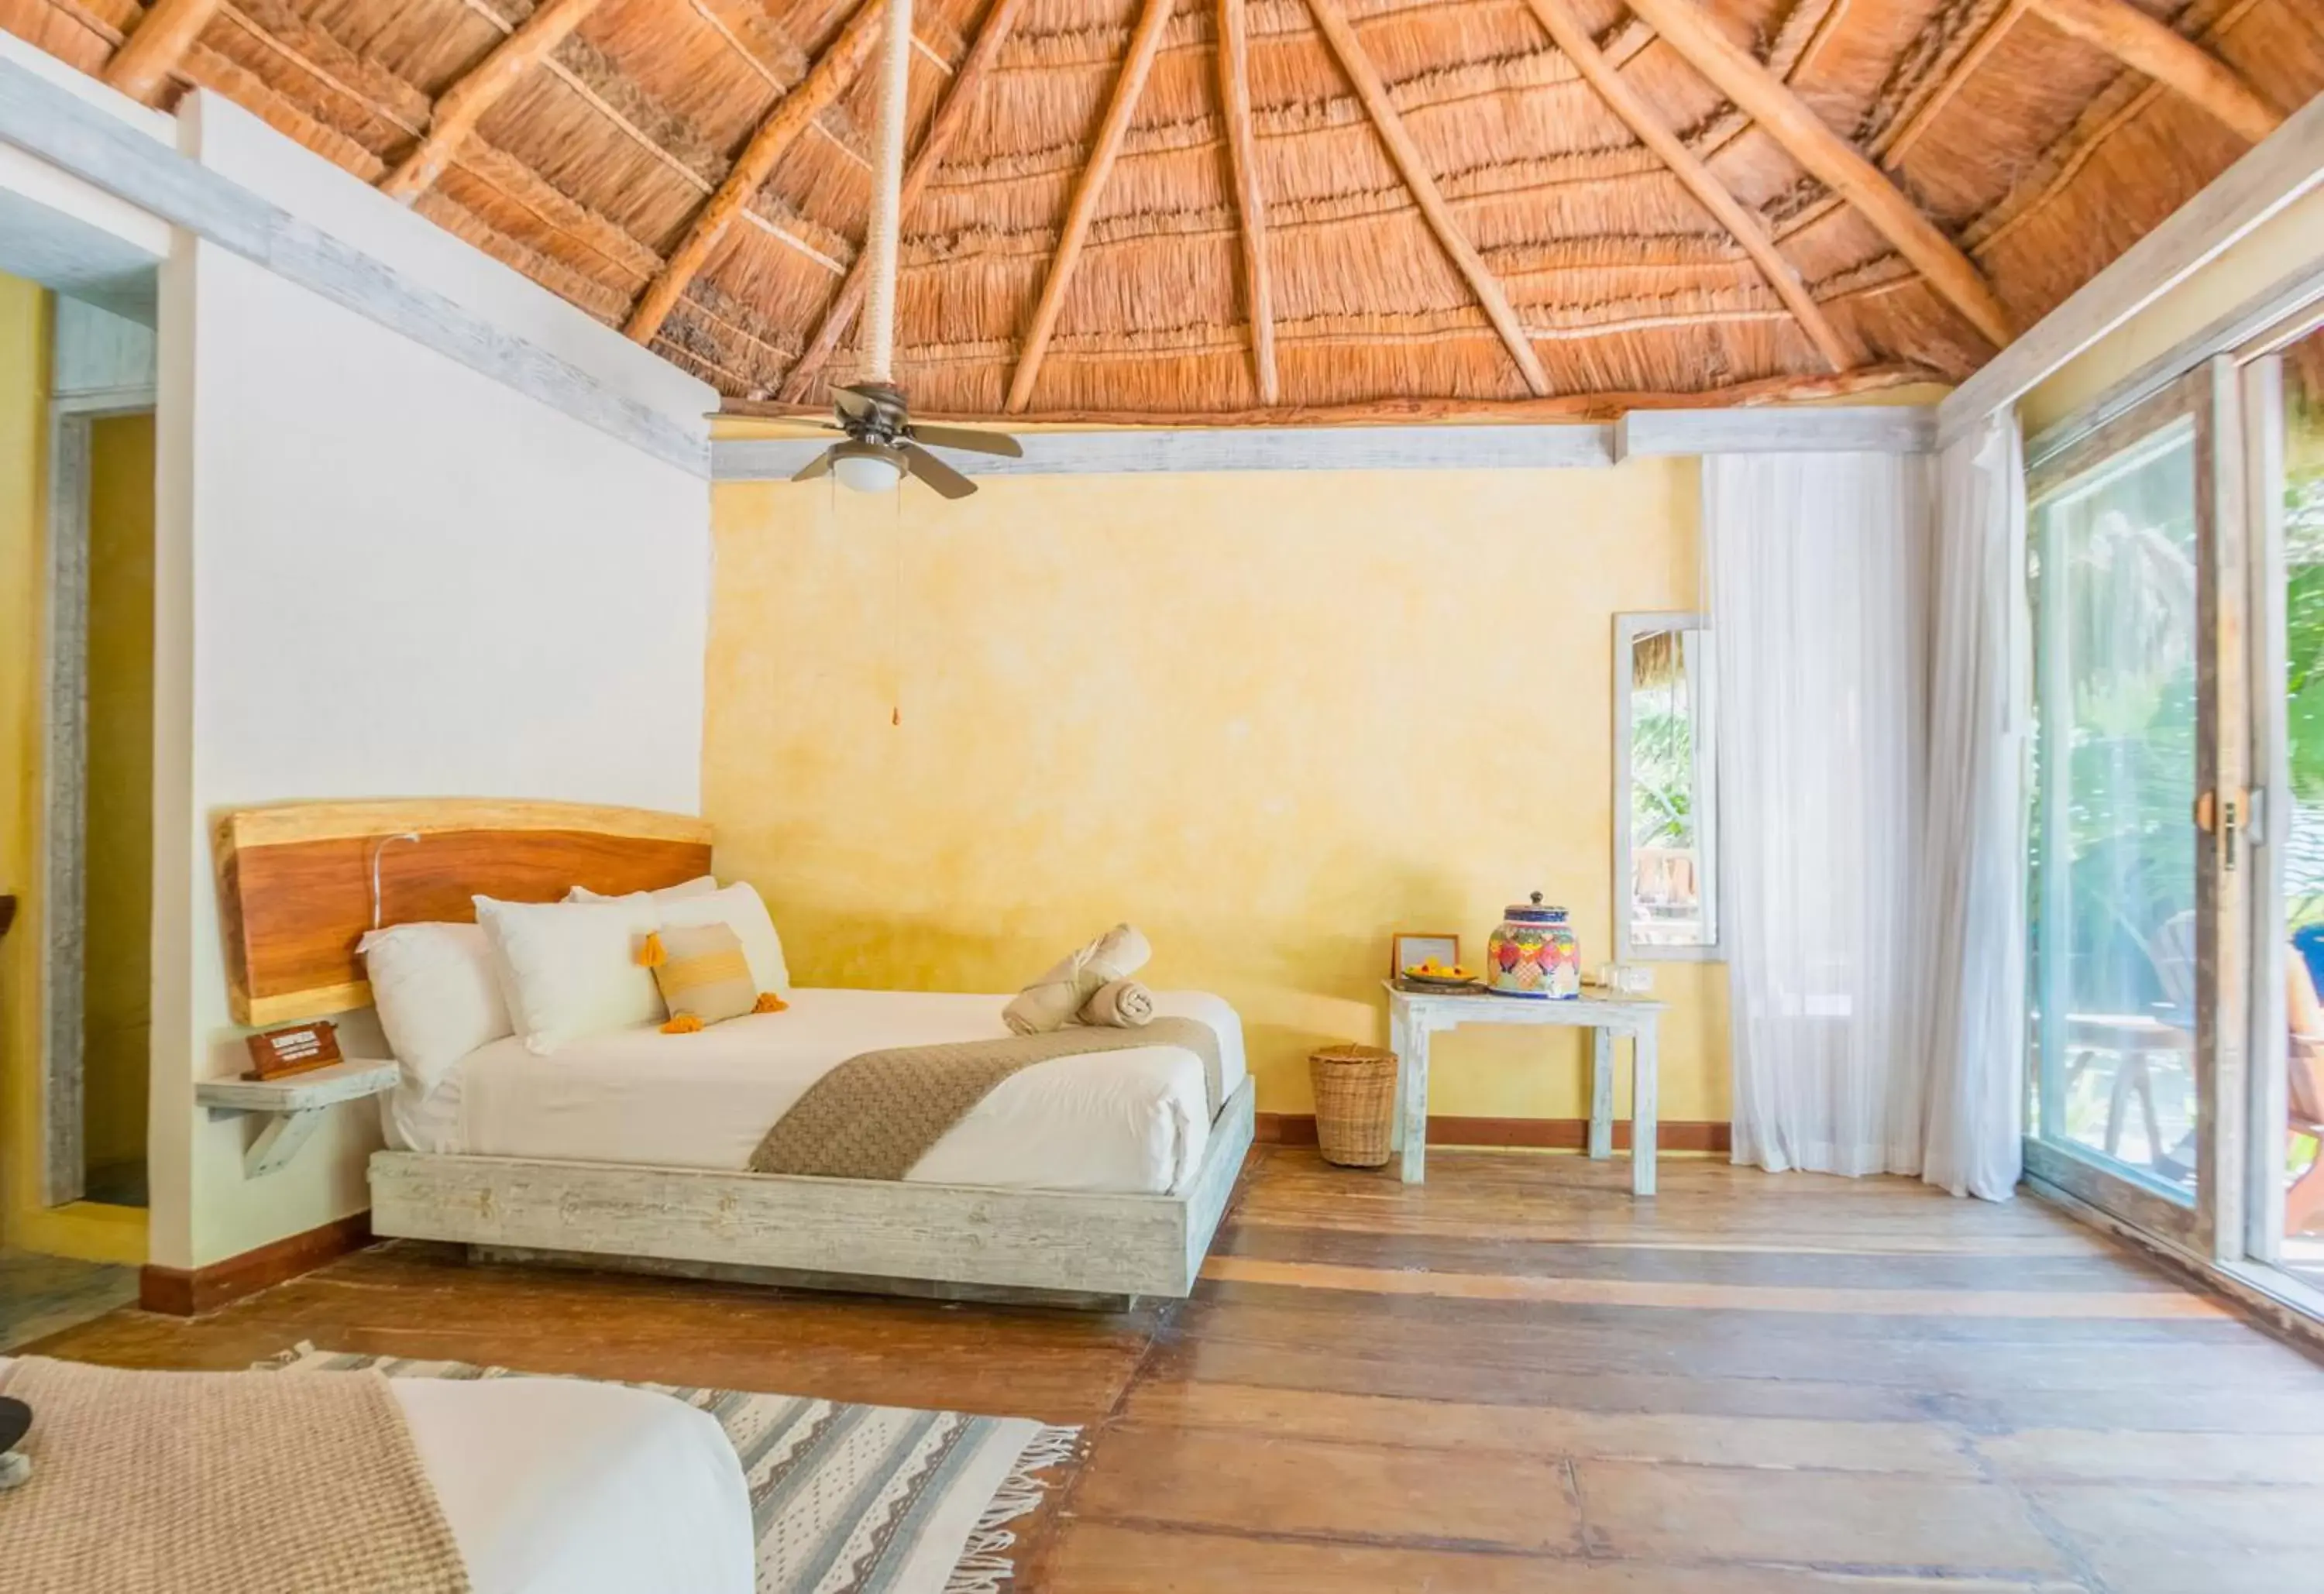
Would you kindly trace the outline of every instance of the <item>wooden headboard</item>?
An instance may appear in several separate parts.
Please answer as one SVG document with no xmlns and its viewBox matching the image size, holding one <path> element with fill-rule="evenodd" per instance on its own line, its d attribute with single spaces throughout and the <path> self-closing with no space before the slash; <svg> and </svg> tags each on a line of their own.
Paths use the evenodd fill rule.
<svg viewBox="0 0 2324 1594">
<path fill-rule="evenodd" d="M 232 1013 L 239 1024 L 266 1026 L 368 1006 L 372 998 L 355 947 L 373 926 L 372 872 L 376 848 L 383 926 L 416 921 L 474 921 L 473 895 L 522 901 L 555 901 L 575 885 L 616 894 L 671 885 L 710 871 L 712 827 L 705 819 L 646 810 L 545 802 L 453 798 L 300 804 L 230 811 L 216 825 L 216 861 Z"/>
</svg>

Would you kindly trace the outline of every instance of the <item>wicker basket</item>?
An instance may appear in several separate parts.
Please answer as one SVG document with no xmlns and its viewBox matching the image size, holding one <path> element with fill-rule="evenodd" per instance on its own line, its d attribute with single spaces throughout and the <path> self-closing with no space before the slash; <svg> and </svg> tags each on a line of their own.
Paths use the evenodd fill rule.
<svg viewBox="0 0 2324 1594">
<path fill-rule="evenodd" d="M 1359 1044 L 1323 1047 L 1311 1054 L 1310 1063 L 1320 1152 L 1327 1162 L 1345 1166 L 1379 1167 L 1388 1160 L 1397 1064 L 1393 1052 Z"/>
</svg>

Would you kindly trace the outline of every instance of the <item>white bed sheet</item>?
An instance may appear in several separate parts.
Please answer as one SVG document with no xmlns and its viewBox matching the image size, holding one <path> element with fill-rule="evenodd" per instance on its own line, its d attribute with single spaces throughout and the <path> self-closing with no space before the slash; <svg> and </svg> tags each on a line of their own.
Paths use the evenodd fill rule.
<svg viewBox="0 0 2324 1594">
<path fill-rule="evenodd" d="M 433 1380 L 392 1379 L 415 1446 L 478 1594 L 751 1594 L 755 1581 L 756 1541 L 748 1494 L 735 1451 L 715 1419 L 670 1397 L 619 1387 L 558 1379 Z"/>
<path fill-rule="evenodd" d="M 682 1036 L 641 1027 L 569 1043 L 547 1058 L 529 1053 L 514 1037 L 484 1046 L 456 1064 L 425 1099 L 398 1092 L 384 1106 L 390 1144 L 420 1152 L 725 1169 L 743 1169 L 761 1138 L 816 1078 L 847 1058 L 872 1049 L 1003 1037 L 1005 996 L 798 988 L 784 1013 L 745 1017 Z M 1210 1129 L 1203 1062 L 1183 1047 L 1157 1046 L 1047 1061 L 1010 1076 L 947 1133 L 907 1175 L 908 1181 L 1063 1191 L 1163 1193 L 1180 1188 L 1199 1166 Z M 1156 992 L 1157 1012 L 1204 1021 L 1221 1037 L 1222 1098 L 1239 1086 L 1247 1073 L 1239 1017 L 1222 999 L 1203 992 Z"/>
</svg>

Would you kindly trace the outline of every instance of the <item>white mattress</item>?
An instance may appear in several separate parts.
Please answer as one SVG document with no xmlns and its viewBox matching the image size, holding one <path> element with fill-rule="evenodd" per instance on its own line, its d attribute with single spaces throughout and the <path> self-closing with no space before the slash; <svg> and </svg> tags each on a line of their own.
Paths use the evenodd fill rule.
<svg viewBox="0 0 2324 1594">
<path fill-rule="evenodd" d="M 475 1594 L 752 1594 L 755 1578 L 755 1531 L 738 1458 L 715 1418 L 666 1396 L 619 1387 L 557 1379 L 392 1380 L 418 1453 L 467 1566 Z"/>
<path fill-rule="evenodd" d="M 531 1054 L 514 1037 L 493 1043 L 457 1063 L 424 1099 L 401 1091 L 384 1104 L 390 1144 L 420 1152 L 741 1170 L 768 1130 L 818 1076 L 849 1057 L 875 1049 L 1006 1036 L 1003 996 L 804 989 L 790 991 L 788 1012 L 745 1017 L 680 1036 L 643 1026 L 570 1043 L 547 1057 Z M 1045 1061 L 1009 1077 L 929 1150 L 906 1178 L 918 1182 L 1067 1191 L 1162 1193 L 1180 1188 L 1199 1166 L 1210 1129 L 1203 1061 L 1181 1046 L 1158 1046 Z M 1224 1000 L 1202 992 L 1156 992 L 1157 1012 L 1203 1020 L 1221 1037 L 1222 1100 L 1240 1084 L 1246 1071 L 1240 1019 Z"/>
</svg>

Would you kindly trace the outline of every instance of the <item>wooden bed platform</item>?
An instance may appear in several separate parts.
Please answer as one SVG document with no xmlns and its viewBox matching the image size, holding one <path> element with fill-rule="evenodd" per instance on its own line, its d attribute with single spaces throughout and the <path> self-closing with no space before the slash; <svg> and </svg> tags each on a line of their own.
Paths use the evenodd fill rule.
<svg viewBox="0 0 2324 1594">
<path fill-rule="evenodd" d="M 369 1166 L 376 1235 L 463 1243 L 499 1257 L 900 1294 L 1112 1307 L 1137 1296 L 1186 1297 L 1213 1240 L 1254 1133 L 1254 1085 L 1247 1077 L 1219 1110 L 1201 1166 L 1181 1192 L 1148 1196 L 816 1178 L 617 1164 L 378 1152 Z M 471 895 L 555 901 L 574 883 L 613 893 L 668 886 L 709 871 L 712 831 L 700 818 L 624 809 L 470 799 L 420 799 L 290 806 L 227 814 L 218 826 L 218 875 L 235 1015 L 257 1024 L 369 1005 L 355 945 L 373 921 L 373 871 L 376 869 L 381 923 L 472 918 Z"/>
<path fill-rule="evenodd" d="M 1128 1297 L 1189 1295 L 1254 1134 L 1254 1085 L 1247 1077 L 1221 1109 L 1199 1168 L 1185 1193 L 1164 1195 L 1082 1193 L 527 1159 L 380 1152 L 372 1158 L 373 1230 L 380 1236 L 464 1242 L 502 1258 L 564 1261 L 721 1278 L 962 1298 L 1021 1298 L 1059 1304 L 1117 1307 Z"/>
</svg>

